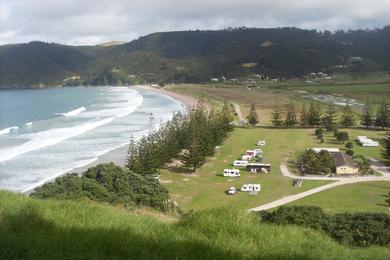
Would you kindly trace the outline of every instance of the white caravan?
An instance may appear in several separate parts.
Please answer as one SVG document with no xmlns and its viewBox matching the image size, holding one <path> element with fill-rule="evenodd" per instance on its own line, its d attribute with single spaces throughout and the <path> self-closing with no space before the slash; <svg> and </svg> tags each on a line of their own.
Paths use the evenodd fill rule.
<svg viewBox="0 0 390 260">
<path fill-rule="evenodd" d="M 236 160 L 233 162 L 233 166 L 240 167 L 245 167 L 247 166 L 249 162 L 246 160 Z"/>
<path fill-rule="evenodd" d="M 240 171 L 237 169 L 224 169 L 223 176 L 226 177 L 240 177 Z"/>
<path fill-rule="evenodd" d="M 261 185 L 259 184 L 244 184 L 240 190 L 243 192 L 260 192 L 261 190 Z"/>
</svg>

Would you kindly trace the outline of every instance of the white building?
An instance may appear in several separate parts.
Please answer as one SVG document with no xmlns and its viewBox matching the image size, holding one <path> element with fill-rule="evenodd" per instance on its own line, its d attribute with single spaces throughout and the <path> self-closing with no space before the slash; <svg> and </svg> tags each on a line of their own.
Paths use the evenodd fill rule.
<svg viewBox="0 0 390 260">
<path fill-rule="evenodd" d="M 309 149 L 314 151 L 314 152 L 318 153 L 322 151 L 326 151 L 332 154 L 334 153 L 338 153 L 340 152 L 339 148 L 308 148 L 309 151 Z"/>
</svg>

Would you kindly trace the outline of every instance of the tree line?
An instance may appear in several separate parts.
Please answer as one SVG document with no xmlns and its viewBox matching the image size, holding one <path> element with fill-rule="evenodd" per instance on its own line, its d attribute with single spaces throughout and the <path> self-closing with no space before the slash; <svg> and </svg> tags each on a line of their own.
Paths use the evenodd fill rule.
<svg viewBox="0 0 390 260">
<path fill-rule="evenodd" d="M 356 125 L 357 119 L 351 107 L 348 103 L 339 111 L 334 104 L 329 105 L 324 112 L 321 109 L 320 105 L 312 102 L 308 109 L 304 103 L 299 113 L 294 104 L 291 102 L 283 106 L 282 108 L 278 107 L 272 110 L 271 115 L 271 120 L 273 127 L 278 128 L 284 127 L 288 128 L 299 127 L 317 127 L 324 126 L 328 131 L 332 131 L 338 127 L 338 126 L 347 128 Z M 386 101 L 383 101 L 375 113 L 370 102 L 366 103 L 360 116 L 360 124 L 368 128 L 373 127 L 384 129 L 390 126 L 390 113 Z M 253 125 L 259 122 L 257 115 L 252 105 L 250 112 L 247 118 L 249 123 Z M 338 119 L 338 113 L 341 112 L 339 120 Z"/>
<path fill-rule="evenodd" d="M 148 135 L 144 136 L 136 143 L 133 139 L 130 143 L 128 153 L 127 168 L 137 173 L 144 175 L 154 175 L 158 174 L 160 169 L 162 168 L 174 158 L 180 157 L 185 166 L 195 171 L 205 162 L 206 157 L 213 155 L 215 151 L 215 147 L 221 144 L 233 127 L 232 123 L 233 117 L 231 113 L 229 104 L 226 101 L 219 111 L 209 111 L 201 101 L 196 107 L 192 109 L 188 115 L 184 115 L 180 113 L 175 114 L 172 120 L 156 130 L 152 126 Z"/>
</svg>

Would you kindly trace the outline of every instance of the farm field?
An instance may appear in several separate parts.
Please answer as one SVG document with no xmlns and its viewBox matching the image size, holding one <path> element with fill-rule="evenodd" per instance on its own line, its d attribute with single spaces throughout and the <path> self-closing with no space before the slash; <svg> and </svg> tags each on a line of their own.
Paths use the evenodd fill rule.
<svg viewBox="0 0 390 260">
<path fill-rule="evenodd" d="M 169 86 L 169 89 L 177 92 L 195 96 L 205 101 L 215 108 L 225 99 L 230 102 L 239 104 L 244 115 L 247 116 L 251 103 L 254 103 L 258 111 L 261 125 L 271 125 L 270 116 L 272 109 L 280 108 L 290 102 L 294 103 L 298 113 L 301 109 L 303 103 L 308 107 L 311 102 L 319 104 L 324 111 L 330 103 L 317 101 L 313 99 L 303 97 L 307 95 L 328 95 L 338 97 L 342 96 L 354 99 L 363 104 L 367 101 L 371 101 L 375 110 L 382 100 L 390 100 L 390 83 L 370 84 L 344 84 L 342 83 L 329 85 L 324 84 L 314 85 L 302 85 L 289 83 L 257 84 L 251 89 L 246 88 L 245 85 L 229 84 L 192 85 L 175 85 Z M 357 120 L 359 117 L 358 112 L 358 108 L 354 108 Z M 336 106 L 340 109 L 342 106 Z"/>
<path fill-rule="evenodd" d="M 162 170 L 162 181 L 170 191 L 173 198 L 184 211 L 206 209 L 226 205 L 231 205 L 244 210 L 270 202 L 288 195 L 294 194 L 326 184 L 331 181 L 312 181 L 305 180 L 301 188 L 294 187 L 292 180 L 282 175 L 279 165 L 287 160 L 295 160 L 298 155 L 309 147 L 343 147 L 343 145 L 337 142 L 331 134 L 326 134 L 325 143 L 321 144 L 314 136 L 314 129 L 281 129 L 259 128 L 252 129 L 244 128 L 236 128 L 221 147 L 214 157 L 209 159 L 205 165 L 194 174 L 184 173 L 181 168 L 174 168 Z M 272 169 L 270 173 L 266 174 L 253 175 L 245 170 L 241 170 L 241 178 L 232 178 L 220 176 L 225 168 L 232 168 L 231 163 L 247 150 L 254 148 L 257 141 L 265 138 L 267 145 L 263 147 L 264 155 L 264 162 L 271 163 Z M 245 183 L 261 183 L 262 191 L 256 195 L 241 193 L 231 196 L 225 194 L 225 190 L 232 186 L 240 187 Z M 366 135 L 372 138 L 382 138 L 383 131 L 378 131 L 359 129 L 347 130 L 352 138 L 358 135 Z M 356 154 L 379 158 L 379 148 L 362 148 L 355 144 L 354 149 Z"/>
<path fill-rule="evenodd" d="M 389 213 L 389 209 L 386 205 L 385 200 L 389 198 L 388 194 L 390 190 L 390 182 L 380 181 L 368 182 L 345 185 L 324 191 L 288 204 L 286 205 L 313 206 L 320 206 L 325 212 L 330 214 L 346 212 L 346 211 L 351 213 L 356 212 L 378 212 Z"/>
</svg>

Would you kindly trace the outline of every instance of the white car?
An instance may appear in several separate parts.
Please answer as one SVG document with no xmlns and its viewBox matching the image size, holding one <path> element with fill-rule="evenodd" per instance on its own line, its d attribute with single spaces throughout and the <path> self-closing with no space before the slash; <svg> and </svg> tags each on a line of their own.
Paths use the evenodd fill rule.
<svg viewBox="0 0 390 260">
<path fill-rule="evenodd" d="M 230 187 L 227 192 L 229 196 L 230 195 L 234 195 L 238 192 L 237 191 L 235 187 Z"/>
</svg>

